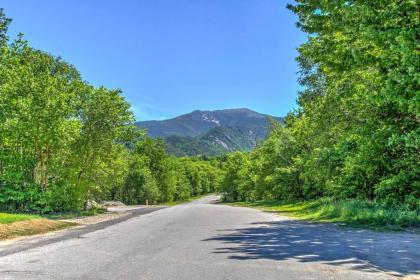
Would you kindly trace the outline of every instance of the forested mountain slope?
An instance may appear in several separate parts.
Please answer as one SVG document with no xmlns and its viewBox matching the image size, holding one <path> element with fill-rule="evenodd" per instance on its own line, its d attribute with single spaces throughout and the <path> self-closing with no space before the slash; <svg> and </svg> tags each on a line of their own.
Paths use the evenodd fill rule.
<svg viewBox="0 0 420 280">
<path fill-rule="evenodd" d="M 156 138 L 163 138 L 167 144 L 169 153 L 179 156 L 206 155 L 210 156 L 222 154 L 231 151 L 248 151 L 253 149 L 259 141 L 265 138 L 270 124 L 269 118 L 282 122 L 282 118 L 274 117 L 267 115 L 258 113 L 248 109 L 226 109 L 228 110 L 206 111 L 195 111 L 172 119 L 160 121 L 152 121 L 138 122 L 136 126 L 146 129 L 149 136 Z"/>
</svg>

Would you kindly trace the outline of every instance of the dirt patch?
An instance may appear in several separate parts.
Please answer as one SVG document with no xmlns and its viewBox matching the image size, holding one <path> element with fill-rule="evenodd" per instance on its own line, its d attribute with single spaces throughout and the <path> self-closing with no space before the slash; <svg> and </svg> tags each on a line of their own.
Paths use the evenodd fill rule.
<svg viewBox="0 0 420 280">
<path fill-rule="evenodd" d="M 9 224 L 0 224 L 0 240 L 4 240 L 21 236 L 25 236 L 38 234 L 42 234 L 48 232 L 62 229 L 70 227 L 75 225 L 75 223 L 62 221 L 55 221 L 44 219 L 33 219 L 35 220 L 24 221 L 20 221 Z"/>
</svg>

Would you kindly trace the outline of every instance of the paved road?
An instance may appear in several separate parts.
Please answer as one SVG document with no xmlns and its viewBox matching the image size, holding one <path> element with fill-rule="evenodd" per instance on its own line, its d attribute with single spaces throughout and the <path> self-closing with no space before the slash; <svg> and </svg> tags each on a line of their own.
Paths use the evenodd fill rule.
<svg viewBox="0 0 420 280">
<path fill-rule="evenodd" d="M 0 247 L 0 279 L 137 279 L 185 279 L 210 280 L 227 279 L 231 280 L 298 279 L 394 279 L 390 272 L 403 275 L 414 274 L 420 270 L 420 236 L 409 234 L 387 234 L 338 228 L 332 225 L 313 224 L 279 217 L 251 209 L 226 206 L 211 203 L 217 197 L 207 197 L 193 203 L 164 209 L 132 218 L 110 226 L 92 231 L 86 231 L 76 236 L 72 231 L 49 237 L 20 241 L 15 244 Z"/>
</svg>

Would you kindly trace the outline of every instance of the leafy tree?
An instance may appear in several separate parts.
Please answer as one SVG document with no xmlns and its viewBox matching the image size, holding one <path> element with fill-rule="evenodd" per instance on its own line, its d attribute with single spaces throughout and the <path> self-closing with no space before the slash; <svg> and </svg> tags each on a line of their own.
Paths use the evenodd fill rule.
<svg viewBox="0 0 420 280">
<path fill-rule="evenodd" d="M 6 34 L 10 21 L 0 9 L 0 208 L 9 210 L 46 212 L 53 211 L 79 210 L 86 207 L 90 200 L 122 199 L 125 203 L 153 203 L 187 198 L 194 194 L 200 194 L 214 191 L 219 181 L 217 170 L 207 159 L 186 160 L 175 158 L 168 155 L 164 141 L 151 139 L 142 131 L 137 131 L 133 124 L 134 120 L 129 104 L 125 101 L 120 90 L 112 90 L 102 87 L 96 88 L 81 79 L 79 72 L 70 64 L 57 57 L 33 48 L 19 35 L 17 39 L 10 42 Z"/>
<path fill-rule="evenodd" d="M 9 46 L 2 48 L 0 68 L 0 123 L 1 134 L 0 145 L 7 162 L 7 167 L 1 174 L 7 178 L 5 184 L 11 187 L 1 188 L 6 192 L 13 190 L 23 193 L 14 197 L 20 197 L 19 207 L 15 202 L 13 207 L 24 208 L 25 201 L 32 200 L 26 188 L 36 189 L 35 184 L 46 196 L 53 181 L 57 181 L 59 176 L 55 176 L 54 170 L 59 170 L 64 154 L 59 153 L 67 148 L 77 136 L 77 123 L 74 119 L 75 111 L 73 105 L 76 100 L 76 89 L 80 81 L 79 75 L 75 69 L 60 59 L 30 48 L 26 42 L 20 37 Z M 2 201 L 7 204 L 8 195 L 4 195 Z"/>
<path fill-rule="evenodd" d="M 148 159 L 143 156 L 139 155 L 134 155 L 133 161 L 130 165 L 129 171 L 125 179 L 125 182 L 122 191 L 121 197 L 124 202 L 130 204 L 143 204 L 147 201 L 150 203 L 156 203 L 159 199 L 159 189 L 155 179 L 152 175 L 151 171 L 147 168 L 148 163 Z"/>
<path fill-rule="evenodd" d="M 419 196 L 416 180 L 419 171 L 416 166 L 419 161 L 418 142 L 419 129 L 418 122 L 419 111 L 418 98 L 418 73 L 419 63 L 417 50 L 419 19 L 415 1 L 309 1 L 303 0 L 290 7 L 299 17 L 298 27 L 311 35 L 310 40 L 299 48 L 304 81 L 311 81 L 306 90 L 301 96 L 302 103 L 301 111 L 309 117 L 309 123 L 315 125 L 322 141 L 316 145 L 320 152 L 336 158 L 337 166 L 331 165 L 329 159 L 326 166 L 320 168 L 331 169 L 340 168 L 341 172 L 326 172 L 332 180 L 322 181 L 341 185 L 343 190 L 352 189 L 354 195 L 372 199 L 376 197 L 395 203 Z M 335 174 L 340 174 L 340 180 L 332 179 Z M 322 93 L 313 97 L 315 92 Z M 319 113 L 312 112 L 316 109 Z"/>
<path fill-rule="evenodd" d="M 236 154 L 227 157 L 224 168 L 226 172 L 223 187 L 227 199 L 249 199 L 272 198 L 290 200 L 316 198 L 326 196 L 368 199 L 414 209 L 420 207 L 419 164 L 420 160 L 419 145 L 419 109 L 418 72 L 420 61 L 418 57 L 418 32 L 420 24 L 416 2 L 391 0 L 383 1 L 325 1 L 297 0 L 295 4 L 288 7 L 299 16 L 297 26 L 308 34 L 308 41 L 299 47 L 298 61 L 301 69 L 300 82 L 303 88 L 298 97 L 298 108 L 287 116 L 285 127 L 273 127 L 268 139 L 257 149 L 248 155 Z"/>
<path fill-rule="evenodd" d="M 121 139 L 121 134 L 124 130 L 126 126 L 133 122 L 132 114 L 129 110 L 129 105 L 121 96 L 120 90 L 108 90 L 104 88 L 96 89 L 88 86 L 81 96 L 81 105 L 78 111 L 78 118 L 83 125 L 80 131 L 80 135 L 74 143 L 72 150 L 74 151 L 72 159 L 73 165 L 76 169 L 74 181 L 76 186 L 83 195 L 85 203 L 88 199 L 92 199 L 91 195 L 92 189 L 98 187 L 97 183 L 99 175 L 102 173 L 103 165 L 108 165 L 109 157 L 116 148 L 117 141 Z"/>
</svg>

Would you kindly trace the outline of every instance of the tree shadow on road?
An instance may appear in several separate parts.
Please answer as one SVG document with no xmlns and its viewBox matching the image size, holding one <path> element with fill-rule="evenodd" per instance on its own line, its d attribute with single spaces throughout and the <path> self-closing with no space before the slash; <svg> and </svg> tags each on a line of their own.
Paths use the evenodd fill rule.
<svg viewBox="0 0 420 280">
<path fill-rule="evenodd" d="M 227 246 L 215 249 L 214 253 L 221 254 L 227 254 L 229 259 L 244 260 L 257 259 L 288 260 L 292 259 L 302 262 L 319 262 L 332 265 L 346 267 L 357 270 L 373 272 L 383 271 L 396 272 L 401 275 L 416 274 L 420 269 L 420 236 L 412 234 L 383 233 L 364 230 L 342 229 L 330 224 L 316 224 L 308 222 L 295 220 L 280 221 L 263 223 L 255 223 L 246 228 L 219 231 L 221 234 L 203 241 L 217 241 L 223 243 Z"/>
</svg>

